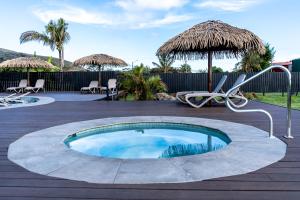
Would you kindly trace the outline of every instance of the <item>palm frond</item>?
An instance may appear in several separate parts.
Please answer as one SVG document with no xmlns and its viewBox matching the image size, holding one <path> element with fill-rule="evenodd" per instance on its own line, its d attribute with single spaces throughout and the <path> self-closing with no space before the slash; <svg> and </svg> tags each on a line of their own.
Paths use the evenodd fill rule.
<svg viewBox="0 0 300 200">
<path fill-rule="evenodd" d="M 50 46 L 51 49 L 54 50 L 54 43 L 52 39 L 47 36 L 48 35 L 44 33 L 40 33 L 36 31 L 27 31 L 23 33 L 22 33 L 20 37 L 20 44 L 31 41 L 35 41 L 42 42 L 44 46 L 45 45 Z"/>
<path fill-rule="evenodd" d="M 71 37 L 69 33 L 67 32 L 65 32 L 64 37 L 64 42 L 65 44 L 69 42 L 71 39 Z"/>
<path fill-rule="evenodd" d="M 159 68 L 161 67 L 161 65 L 155 62 L 152 62 L 153 65 Z"/>
</svg>

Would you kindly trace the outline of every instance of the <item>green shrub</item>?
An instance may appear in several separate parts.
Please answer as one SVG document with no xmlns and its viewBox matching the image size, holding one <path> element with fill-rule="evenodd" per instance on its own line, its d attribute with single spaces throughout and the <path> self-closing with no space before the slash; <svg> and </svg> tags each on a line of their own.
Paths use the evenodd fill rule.
<svg viewBox="0 0 300 200">
<path fill-rule="evenodd" d="M 153 76 L 146 78 L 144 75 L 145 66 L 136 66 L 136 67 L 131 70 L 132 71 L 124 72 L 121 76 L 120 85 L 120 89 L 125 91 L 125 93 L 129 95 L 133 95 L 135 100 L 152 100 L 154 99 L 154 95 L 159 92 L 166 92 L 167 90 L 166 84 L 162 82 L 159 76 Z"/>
</svg>

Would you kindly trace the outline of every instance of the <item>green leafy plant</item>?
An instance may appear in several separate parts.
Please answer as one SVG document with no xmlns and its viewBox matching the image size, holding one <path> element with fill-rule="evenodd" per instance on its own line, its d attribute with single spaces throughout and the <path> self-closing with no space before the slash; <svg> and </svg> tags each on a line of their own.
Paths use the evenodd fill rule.
<svg viewBox="0 0 300 200">
<path fill-rule="evenodd" d="M 53 57 L 51 56 L 49 56 L 47 60 L 47 62 L 53 65 L 54 64 L 53 61 Z"/>
<path fill-rule="evenodd" d="M 215 73 L 223 73 L 224 72 L 222 68 L 221 67 L 213 66 L 212 67 L 212 72 Z"/>
<path fill-rule="evenodd" d="M 155 76 L 145 77 L 144 73 L 145 69 L 145 68 L 142 64 L 141 66 L 137 66 L 131 70 L 127 72 L 125 72 L 121 75 L 120 88 L 120 89 L 125 91 L 128 95 L 133 95 L 135 100 L 150 100 L 154 99 L 154 95 L 159 92 L 163 92 L 167 91 L 167 87 L 166 86 L 161 80 L 159 76 Z"/>
<path fill-rule="evenodd" d="M 186 63 L 184 64 L 183 64 L 179 67 L 178 72 L 183 73 L 191 73 L 192 70 L 190 65 Z"/>
<path fill-rule="evenodd" d="M 224 72 L 222 68 L 220 67 L 214 66 L 213 65 L 211 69 L 213 73 L 223 73 Z M 209 71 L 206 69 L 201 69 L 197 71 L 200 73 L 206 73 Z"/>
</svg>

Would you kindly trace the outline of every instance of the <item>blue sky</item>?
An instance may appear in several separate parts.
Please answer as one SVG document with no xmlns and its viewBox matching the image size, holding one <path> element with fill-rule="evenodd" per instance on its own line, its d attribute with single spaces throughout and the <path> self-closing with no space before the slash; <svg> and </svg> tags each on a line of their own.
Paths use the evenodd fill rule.
<svg viewBox="0 0 300 200">
<path fill-rule="evenodd" d="M 251 30 L 265 42 L 269 43 L 276 48 L 275 61 L 284 61 L 300 57 L 300 28 L 299 24 L 300 14 L 300 1 L 296 0 L 178 0 L 25 0 L 0 0 L 0 22 L 1 28 L 0 47 L 22 52 L 32 53 L 35 51 L 39 54 L 47 56 L 51 55 L 57 57 L 58 53 L 36 42 L 19 45 L 19 37 L 22 32 L 29 30 L 43 31 L 45 24 L 51 19 L 62 17 L 68 21 L 71 40 L 65 47 L 65 59 L 72 61 L 80 57 L 95 53 L 104 53 L 122 58 L 127 62 L 137 64 L 142 62 L 151 66 L 152 61 L 156 61 L 155 52 L 167 40 L 190 27 L 198 23 L 209 20 L 221 20 L 232 25 Z M 238 60 L 225 60 L 214 60 L 213 64 L 230 71 Z M 194 71 L 206 68 L 206 61 L 190 61 Z M 178 66 L 183 62 L 176 62 L 174 66 Z"/>
</svg>

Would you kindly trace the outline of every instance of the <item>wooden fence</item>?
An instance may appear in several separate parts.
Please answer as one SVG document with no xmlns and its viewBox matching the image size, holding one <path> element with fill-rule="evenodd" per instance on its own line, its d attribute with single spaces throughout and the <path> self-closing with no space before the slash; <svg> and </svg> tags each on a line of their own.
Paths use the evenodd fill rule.
<svg viewBox="0 0 300 200">
<path fill-rule="evenodd" d="M 46 91 L 79 91 L 81 87 L 88 86 L 91 80 L 98 80 L 98 72 L 33 72 L 30 75 L 30 81 L 32 86 L 38 78 L 45 79 L 46 82 L 45 87 Z M 170 73 L 168 74 L 160 74 L 160 78 L 167 84 L 169 93 L 180 91 L 192 90 L 203 91 L 207 90 L 207 73 Z M 265 74 L 251 82 L 243 86 L 242 90 L 246 92 L 282 92 L 286 90 L 286 82 L 287 80 L 284 73 L 276 72 L 271 72 Z M 20 79 L 26 79 L 26 73 L 6 72 L 2 72 L 0 75 L 0 90 L 5 90 L 5 88 L 12 86 L 17 86 Z M 292 72 L 292 92 L 299 92 L 300 80 L 300 72 Z M 239 75 L 239 73 L 226 73 L 228 78 L 223 88 L 225 91 L 229 89 Z M 116 72 L 108 71 L 102 73 L 102 79 L 103 83 L 107 83 L 108 79 L 113 78 L 118 78 L 119 74 Z M 213 73 L 213 86 L 215 86 L 224 73 Z M 248 73 L 247 78 L 252 76 L 256 73 Z"/>
</svg>

